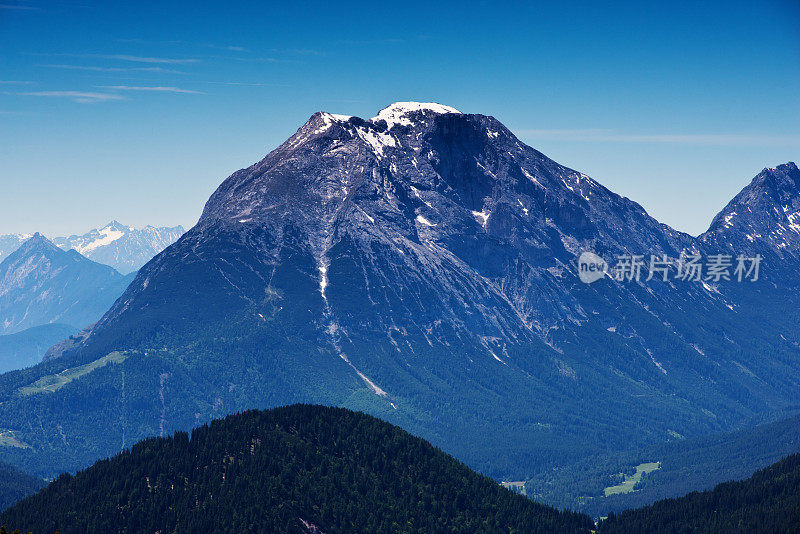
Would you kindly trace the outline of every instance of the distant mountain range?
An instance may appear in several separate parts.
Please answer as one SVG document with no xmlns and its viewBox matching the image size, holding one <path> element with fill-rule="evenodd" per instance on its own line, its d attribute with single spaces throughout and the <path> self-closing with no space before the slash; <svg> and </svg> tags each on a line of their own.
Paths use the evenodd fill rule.
<svg viewBox="0 0 800 534">
<path fill-rule="evenodd" d="M 68 325 L 74 329 L 87 326 L 96 321 L 124 291 L 132 277 L 122 275 L 110 267 L 91 261 L 74 250 L 64 251 L 39 234 L 35 234 L 0 263 L 0 334 L 14 334 L 32 327 L 50 324 Z"/>
<path fill-rule="evenodd" d="M 22 292 L 0 303 L 0 317 L 4 321 L 0 333 L 17 332 L 11 338 L 0 334 L 0 372 L 26 367 L 39 362 L 49 347 L 97 320 L 124 288 L 122 284 L 93 288 L 94 281 L 87 279 L 84 270 L 72 269 L 62 273 L 58 268 L 44 276 L 59 276 L 59 287 L 42 286 L 40 282 L 30 282 L 41 291 L 37 294 L 27 293 L 22 289 L 28 282 L 40 276 L 41 260 L 26 255 L 22 260 L 17 259 L 17 271 L 11 276 L 27 278 L 29 280 L 15 279 L 16 290 Z M 139 230 L 113 221 L 102 228 L 93 230 L 84 235 L 55 239 L 55 244 L 63 250 L 74 250 L 98 263 L 110 266 L 124 274 L 132 273 L 184 233 L 183 227 L 159 228 L 148 226 Z M 28 234 L 0 235 L 0 260 L 5 259 L 34 236 Z M 26 307 L 20 320 L 22 325 L 16 325 L 8 315 L 12 311 L 12 299 L 18 308 L 24 299 L 31 299 L 30 307 Z M 64 311 L 70 306 L 81 311 L 75 315 Z M 32 327 L 23 333 L 19 329 L 26 325 Z M 74 298 L 72 305 L 63 301 L 67 298 Z M 65 324 L 69 320 L 76 321 L 76 324 Z M 69 276 L 77 276 L 75 280 L 69 280 Z M 7 278 L 2 284 L 10 283 Z"/>
<path fill-rule="evenodd" d="M 81 236 L 76 235 L 56 238 L 52 241 L 59 247 L 66 250 L 73 249 L 96 262 L 112 266 L 122 274 L 128 274 L 137 270 L 165 248 L 177 240 L 185 231 L 182 226 L 168 227 L 160 227 L 146 226 L 140 229 L 123 225 L 115 220 L 101 228 L 92 230 Z"/>
<path fill-rule="evenodd" d="M 73 249 L 96 262 L 113 267 L 122 274 L 128 274 L 137 270 L 158 253 L 178 239 L 185 231 L 182 226 L 168 227 L 160 227 L 146 226 L 140 229 L 124 225 L 115 220 L 99 229 L 94 229 L 82 235 L 72 235 L 68 237 L 58 237 L 51 239 L 55 244 L 65 250 Z M 26 240 L 33 234 L 0 235 L 0 261 L 18 248 Z"/>
<path fill-rule="evenodd" d="M 594 456 L 743 428 L 768 420 L 800 404 L 800 360 L 798 248 L 790 227 L 749 240 L 755 222 L 735 215 L 697 239 L 657 222 L 640 206 L 522 143 L 496 119 L 435 104 L 396 103 L 369 120 L 317 112 L 293 136 L 259 162 L 228 177 L 210 198 L 197 225 L 139 270 L 130 286 L 93 328 L 58 359 L 0 377 L 0 428 L 12 433 L 20 447 L 0 447 L 0 457 L 42 477 L 81 468 L 146 436 L 166 435 L 239 410 L 303 402 L 337 405 L 372 413 L 425 438 L 485 474 L 504 480 L 525 480 L 542 469 Z M 680 254 L 752 253 L 766 251 L 759 280 L 677 280 Z M 673 278 L 629 281 L 606 276 L 589 285 L 579 281 L 577 257 L 590 250 L 614 265 L 617 255 L 668 256 L 667 273 Z M 792 163 L 766 170 L 751 189 L 774 186 L 776 195 L 737 196 L 736 212 L 780 211 L 788 220 L 797 212 L 783 201 L 795 194 L 797 167 Z M 29 425 L 32 412 L 42 424 Z"/>
<path fill-rule="evenodd" d="M 0 524 L 27 532 L 123 532 L 356 533 L 437 532 L 467 533 L 496 532 L 557 533 L 588 533 L 595 527 L 589 516 L 549 508 L 512 493 L 429 444 L 392 425 L 366 415 L 335 408 L 297 405 L 265 412 L 249 412 L 225 418 L 187 433 L 181 432 L 172 437 L 146 440 L 109 460 L 103 460 L 75 476 L 63 475 L 38 494 L 19 503 L 0 515 Z"/>
</svg>

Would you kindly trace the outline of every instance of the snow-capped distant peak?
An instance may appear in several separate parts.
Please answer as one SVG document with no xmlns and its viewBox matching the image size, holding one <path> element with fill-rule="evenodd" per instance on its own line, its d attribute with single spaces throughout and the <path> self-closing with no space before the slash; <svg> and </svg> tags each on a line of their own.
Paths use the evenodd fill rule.
<svg viewBox="0 0 800 534">
<path fill-rule="evenodd" d="M 72 235 L 68 237 L 56 237 L 53 242 L 64 251 L 72 249 L 94 261 L 112 266 L 123 274 L 137 270 L 159 252 L 179 238 L 185 232 L 181 226 L 171 228 L 147 226 L 141 229 L 126 225 L 115 220 L 98 229 L 94 229 L 82 235 Z"/>
<path fill-rule="evenodd" d="M 90 252 L 100 247 L 108 245 L 124 236 L 125 232 L 122 230 L 118 229 L 119 223 L 116 226 L 113 222 L 99 230 L 99 236 L 91 240 L 87 240 L 80 244 L 76 244 L 75 249 L 81 254 L 86 255 Z"/>
<path fill-rule="evenodd" d="M 109 223 L 100 229 L 101 233 L 102 232 L 107 229 L 122 231 L 134 231 L 135 229 L 134 227 L 125 225 L 115 220 L 114 220 Z"/>
<path fill-rule="evenodd" d="M 452 107 L 436 103 L 404 102 L 397 102 L 383 109 L 374 117 L 370 121 L 374 123 L 381 120 L 385 120 L 389 129 L 398 124 L 407 126 L 413 123 L 409 115 L 416 112 L 428 112 L 436 114 L 446 114 L 451 113 L 460 114 L 460 111 Z"/>
</svg>

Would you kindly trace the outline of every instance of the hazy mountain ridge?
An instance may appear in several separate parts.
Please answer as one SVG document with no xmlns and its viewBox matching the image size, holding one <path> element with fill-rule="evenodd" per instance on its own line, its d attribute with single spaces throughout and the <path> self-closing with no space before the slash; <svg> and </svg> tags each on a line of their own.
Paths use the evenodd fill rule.
<svg viewBox="0 0 800 534">
<path fill-rule="evenodd" d="M 5 234 L 0 236 L 0 261 L 19 248 L 20 245 L 25 241 L 29 239 L 34 235 L 31 234 Z"/>
<path fill-rule="evenodd" d="M 11 334 L 39 325 L 58 323 L 70 325 L 87 325 L 95 322 L 124 290 L 130 280 L 110 267 L 93 262 L 74 251 L 63 251 L 40 234 L 36 234 L 0 263 L 0 333 Z"/>
<path fill-rule="evenodd" d="M 115 220 L 100 229 L 94 229 L 81 236 L 75 235 L 57 238 L 53 240 L 56 245 L 66 250 L 74 249 L 94 261 L 112 266 L 124 275 L 136 271 L 153 257 L 179 238 L 185 231 L 182 226 L 168 227 L 155 227 L 148 225 L 140 229 L 123 225 Z"/>
<path fill-rule="evenodd" d="M 47 483 L 42 479 L 29 475 L 10 465 L 4 463 L 0 463 L 0 513 L 8 507 L 25 497 L 43 488 Z"/>
<path fill-rule="evenodd" d="M 53 323 L 32 327 L 14 334 L 0 335 L 0 373 L 31 366 L 40 362 L 51 347 L 79 331 L 71 325 Z"/>
<path fill-rule="evenodd" d="M 82 235 L 74 235 L 52 238 L 52 242 L 64 250 L 74 249 L 83 255 L 99 263 L 111 266 L 124 275 L 137 270 L 154 256 L 179 238 L 185 231 L 182 226 L 166 227 L 156 227 L 148 225 L 139 229 L 113 221 L 101 228 L 92 230 Z M 31 238 L 33 234 L 9 234 L 0 236 L 0 261 L 19 248 L 23 242 Z"/>
</svg>

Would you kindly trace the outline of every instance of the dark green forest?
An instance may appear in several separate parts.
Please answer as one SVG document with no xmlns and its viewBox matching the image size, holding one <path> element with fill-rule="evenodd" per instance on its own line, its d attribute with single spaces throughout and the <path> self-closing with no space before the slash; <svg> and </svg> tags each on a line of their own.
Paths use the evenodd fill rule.
<svg viewBox="0 0 800 534">
<path fill-rule="evenodd" d="M 179 432 L 168 438 L 148 438 L 110 459 L 100 461 L 73 476 L 64 473 L 42 491 L 14 505 L 0 516 L 0 522 L 8 528 L 37 533 L 106 532 L 323 532 L 327 533 L 382 532 L 539 532 L 546 533 L 588 532 L 595 526 L 588 516 L 543 506 L 511 492 L 419 438 L 374 417 L 344 409 L 307 405 L 295 405 L 267 411 L 250 411 L 216 420 L 191 432 Z"/>
<path fill-rule="evenodd" d="M 557 507 L 577 510 L 595 517 L 606 516 L 611 511 L 619 512 L 623 510 L 645 506 L 662 499 L 682 496 L 690 492 L 710 489 L 722 482 L 745 479 L 758 470 L 776 462 L 789 454 L 800 452 L 800 414 L 782 420 L 737 431 L 683 440 L 675 440 L 631 451 L 601 454 L 574 462 L 569 465 L 543 470 L 525 483 L 525 494 L 534 500 Z M 605 496 L 603 489 L 621 482 L 621 474 L 631 475 L 635 470 L 635 466 L 647 462 L 660 462 L 660 468 L 646 475 L 634 487 L 632 492 Z"/>
<path fill-rule="evenodd" d="M 645 508 L 625 511 L 617 515 L 612 514 L 599 525 L 599 534 L 627 533 L 664 533 L 677 534 L 704 533 L 708 534 L 753 533 L 781 533 L 800 532 L 800 454 L 794 454 L 773 465 L 759 471 L 744 481 L 721 483 L 712 490 L 701 492 L 693 492 L 683 497 L 663 500 Z"/>
</svg>

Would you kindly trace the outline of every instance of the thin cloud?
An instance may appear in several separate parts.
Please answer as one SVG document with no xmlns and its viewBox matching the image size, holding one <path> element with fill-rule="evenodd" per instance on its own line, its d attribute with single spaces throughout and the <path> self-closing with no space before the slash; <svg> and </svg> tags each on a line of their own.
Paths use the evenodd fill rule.
<svg viewBox="0 0 800 534">
<path fill-rule="evenodd" d="M 43 64 L 39 67 L 72 70 L 77 70 L 95 72 L 115 72 L 152 72 L 166 74 L 185 74 L 185 72 L 159 67 L 106 67 L 64 64 Z"/>
<path fill-rule="evenodd" d="M 120 54 L 115 54 L 111 55 L 89 55 L 86 57 L 95 57 L 104 59 L 143 63 L 164 64 L 183 64 L 198 63 L 200 60 L 191 58 L 186 59 L 164 58 L 139 56 Z"/>
<path fill-rule="evenodd" d="M 272 87 L 293 87 L 287 84 L 265 83 L 236 82 L 216 81 L 206 81 L 203 83 L 219 85 L 242 86 Z"/>
<path fill-rule="evenodd" d="M 383 39 L 363 40 L 339 40 L 335 42 L 339 44 L 352 45 L 370 45 L 391 44 L 404 43 L 406 39 L 396 38 L 387 38 Z"/>
<path fill-rule="evenodd" d="M 0 9 L 5 10 L 13 10 L 34 11 L 41 11 L 41 9 L 37 7 L 12 4 L 0 4 Z"/>
<path fill-rule="evenodd" d="M 37 92 L 29 92 L 17 93 L 18 95 L 29 96 L 47 97 L 64 98 L 68 98 L 75 102 L 82 103 L 92 103 L 113 100 L 124 100 L 123 96 L 114 94 L 91 92 L 69 91 L 39 91 Z"/>
<path fill-rule="evenodd" d="M 200 63 L 200 60 L 195 58 L 174 58 L 154 57 L 123 54 L 86 54 L 64 53 L 31 53 L 30 55 L 36 56 L 55 57 L 92 58 L 121 61 L 138 63 L 153 64 L 167 64 L 174 65 Z"/>
<path fill-rule="evenodd" d="M 519 136 L 531 140 L 592 142 L 678 144 L 709 146 L 783 146 L 800 145 L 800 135 L 723 134 L 626 134 L 608 129 L 568 129 L 538 130 L 534 129 L 518 131 Z"/>
<path fill-rule="evenodd" d="M 194 58 L 171 58 L 155 57 L 121 54 L 85 54 L 63 53 L 31 53 L 30 55 L 36 56 L 57 57 L 90 58 L 112 60 L 139 63 L 152 64 L 164 64 L 175 65 L 199 63 L 201 60 Z"/>
<path fill-rule="evenodd" d="M 272 54 L 286 54 L 293 55 L 316 56 L 323 56 L 327 55 L 326 53 L 318 50 L 312 49 L 285 49 L 274 48 L 265 51 Z"/>
<path fill-rule="evenodd" d="M 272 57 L 236 57 L 216 56 L 212 56 L 213 58 L 218 59 L 230 59 L 236 61 L 246 62 L 263 63 L 273 63 L 280 64 L 278 63 L 289 64 L 299 64 L 304 62 L 298 60 L 292 59 L 284 59 Z"/>
<path fill-rule="evenodd" d="M 249 52 L 250 50 L 245 47 L 241 46 L 233 45 L 220 45 L 204 43 L 194 43 L 182 41 L 170 41 L 166 44 L 187 45 L 224 51 L 241 52 Z"/>
<path fill-rule="evenodd" d="M 246 47 L 235 45 L 223 45 L 176 40 L 160 41 L 152 41 L 135 38 L 120 38 L 115 41 L 123 43 L 143 44 L 152 45 L 182 45 L 200 47 L 226 51 L 245 52 L 250 52 Z"/>
<path fill-rule="evenodd" d="M 137 86 L 117 85 L 115 86 L 99 86 L 102 88 L 111 90 L 132 91 L 166 92 L 171 93 L 194 94 L 206 94 L 200 91 L 191 90 L 170 86 Z"/>
</svg>

